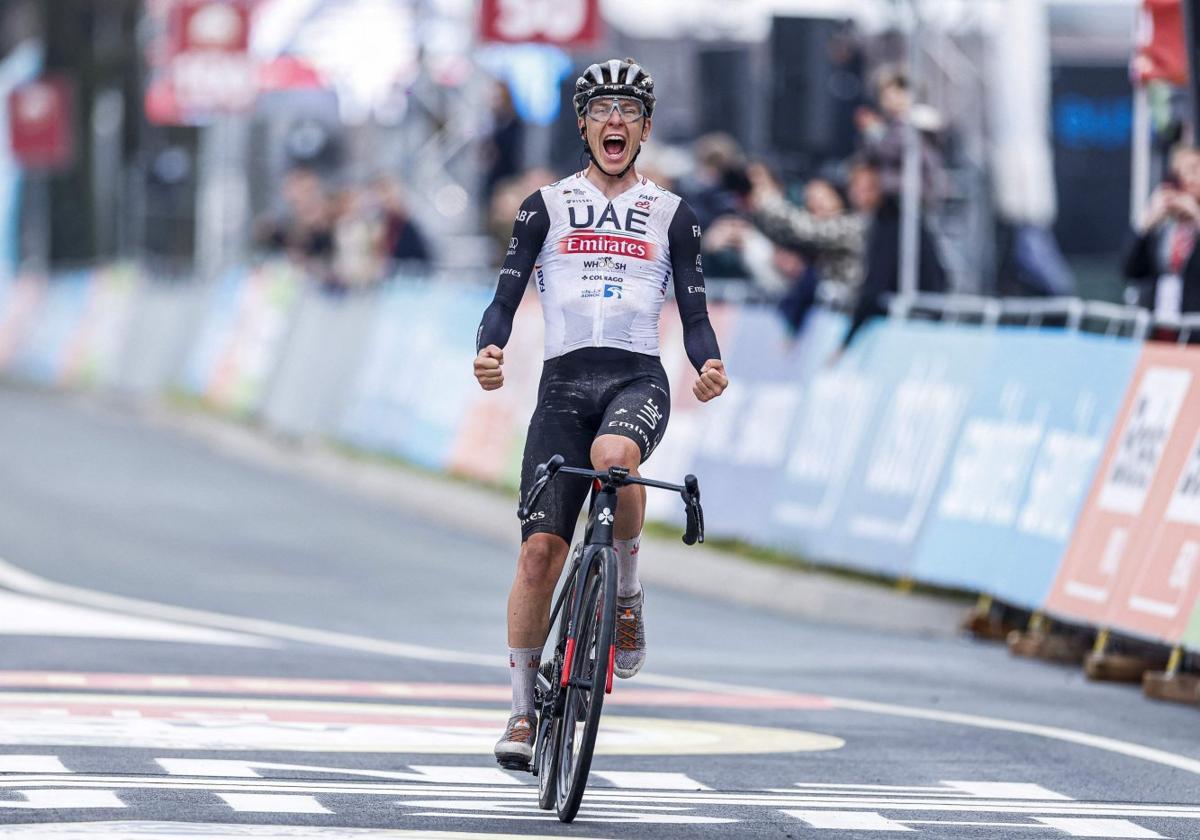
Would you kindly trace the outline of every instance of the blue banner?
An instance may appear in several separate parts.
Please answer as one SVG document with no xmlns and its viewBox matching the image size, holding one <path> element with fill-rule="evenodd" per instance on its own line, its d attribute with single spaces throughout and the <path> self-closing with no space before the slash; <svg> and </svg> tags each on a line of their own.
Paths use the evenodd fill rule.
<svg viewBox="0 0 1200 840">
<path fill-rule="evenodd" d="M 1135 341 L 1085 334 L 1011 329 L 998 331 L 998 349 L 968 412 L 951 464 L 943 479 L 918 550 L 913 576 L 928 582 L 989 592 L 1009 603 L 1033 609 L 1043 604 L 1072 532 L 1142 346 Z"/>
<path fill-rule="evenodd" d="M 808 407 L 796 429 L 795 445 L 776 500 L 774 516 L 776 540 L 792 543 L 826 561 L 895 576 L 904 576 L 940 476 L 973 391 L 992 354 L 995 332 L 984 328 L 928 323 L 885 323 L 872 330 L 856 356 L 814 379 Z"/>
<path fill-rule="evenodd" d="M 735 386 L 706 407 L 705 431 L 698 444 L 690 470 L 702 478 L 707 515 L 706 527 L 711 534 L 761 541 L 768 525 L 776 481 L 786 459 L 790 433 L 801 405 L 805 381 L 822 368 L 839 343 L 846 328 L 845 316 L 815 310 L 802 335 L 791 339 L 774 307 L 744 307 L 740 313 L 733 343 L 721 352 Z"/>
<path fill-rule="evenodd" d="M 19 376 L 44 384 L 56 384 L 64 374 L 71 343 L 76 336 L 86 308 L 93 275 L 88 269 L 53 276 L 46 283 L 44 293 L 29 330 L 24 336 L 10 368 Z"/>
</svg>

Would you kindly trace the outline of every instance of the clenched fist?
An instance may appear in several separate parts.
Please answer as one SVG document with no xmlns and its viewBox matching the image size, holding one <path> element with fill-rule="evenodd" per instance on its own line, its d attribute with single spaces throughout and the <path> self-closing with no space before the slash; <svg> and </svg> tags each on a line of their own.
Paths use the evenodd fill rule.
<svg viewBox="0 0 1200 840">
<path fill-rule="evenodd" d="M 693 393 L 700 402 L 706 402 L 722 394 L 727 387 L 729 383 L 723 362 L 717 359 L 710 359 L 704 363 L 699 376 L 693 387 Z"/>
<path fill-rule="evenodd" d="M 484 391 L 490 391 L 498 389 L 504 384 L 504 378 L 502 370 L 503 358 L 503 350 L 495 345 L 490 345 L 480 350 L 474 361 L 474 374 Z"/>
</svg>

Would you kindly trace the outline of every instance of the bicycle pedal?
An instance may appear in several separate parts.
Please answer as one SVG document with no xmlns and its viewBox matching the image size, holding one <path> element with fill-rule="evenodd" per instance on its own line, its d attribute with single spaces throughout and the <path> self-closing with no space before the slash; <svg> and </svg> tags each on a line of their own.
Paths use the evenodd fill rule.
<svg viewBox="0 0 1200 840">
<path fill-rule="evenodd" d="M 502 769 L 526 772 L 532 772 L 532 766 L 530 763 L 511 760 L 498 760 L 498 764 Z"/>
</svg>

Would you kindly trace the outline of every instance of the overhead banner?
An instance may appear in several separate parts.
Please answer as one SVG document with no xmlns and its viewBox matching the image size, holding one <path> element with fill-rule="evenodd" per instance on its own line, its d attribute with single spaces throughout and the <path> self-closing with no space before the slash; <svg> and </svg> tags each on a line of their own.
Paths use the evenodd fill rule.
<svg viewBox="0 0 1200 840">
<path fill-rule="evenodd" d="M 1035 609 L 1042 604 L 1063 555 L 1141 348 L 1136 341 L 1076 333 L 1002 329 L 997 335 L 997 349 L 967 412 L 962 432 L 933 504 L 912 572 L 914 578 L 932 583 L 989 592 L 1009 604 Z"/>
<path fill-rule="evenodd" d="M 1046 604 L 1047 611 L 1064 618 L 1098 624 L 1118 618 L 1127 629 L 1137 631 L 1143 620 L 1130 614 L 1127 604 L 1118 603 L 1125 589 L 1148 564 L 1173 564 L 1177 558 L 1153 552 L 1153 538 L 1173 498 L 1177 499 L 1174 516 L 1186 520 L 1195 513 L 1190 504 L 1192 490 L 1185 480 L 1179 493 L 1181 471 L 1191 455 L 1200 425 L 1200 351 L 1165 345 L 1146 345 L 1121 410 L 1116 433 L 1110 440 L 1067 553 L 1060 568 Z M 1149 611 L 1165 612 L 1164 601 Z M 1151 574 L 1153 578 L 1164 578 L 1161 569 Z M 1167 569 L 1164 577 L 1169 581 L 1173 571 Z"/>
</svg>

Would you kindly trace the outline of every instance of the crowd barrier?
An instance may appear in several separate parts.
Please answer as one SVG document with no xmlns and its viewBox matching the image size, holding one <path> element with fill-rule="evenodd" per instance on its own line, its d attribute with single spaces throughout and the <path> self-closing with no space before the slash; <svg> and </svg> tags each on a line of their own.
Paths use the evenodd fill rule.
<svg viewBox="0 0 1200 840">
<path fill-rule="evenodd" d="M 694 374 L 684 354 L 677 315 L 669 304 L 663 320 L 663 360 L 673 389 L 670 432 L 644 472 L 664 479 L 695 471 L 703 486 L 709 533 L 801 553 L 816 562 L 984 593 L 1015 606 L 1169 645 L 1200 646 L 1200 349 L 1059 329 L 887 319 L 867 329 L 844 355 L 838 349 L 847 324 L 843 315 L 817 308 L 799 336 L 788 335 L 772 308 L 747 304 L 713 303 L 712 318 L 734 386 L 720 399 L 702 406 L 690 395 Z M 148 395 L 177 390 L 286 434 L 330 438 L 437 470 L 513 487 L 519 478 L 524 431 L 536 397 L 543 334 L 538 304 L 531 295 L 520 307 L 506 356 L 504 389 L 483 393 L 470 375 L 475 329 L 492 292 L 484 287 L 398 278 L 369 290 L 325 290 L 283 262 L 231 270 L 214 284 L 164 280 L 123 265 L 46 277 L 25 275 L 0 286 L 0 368 L 10 377 L 45 384 Z M 681 515 L 670 499 L 651 498 L 650 516 L 669 521 Z"/>
</svg>

